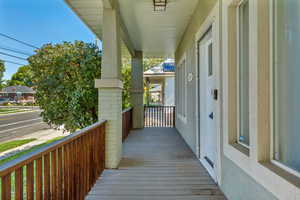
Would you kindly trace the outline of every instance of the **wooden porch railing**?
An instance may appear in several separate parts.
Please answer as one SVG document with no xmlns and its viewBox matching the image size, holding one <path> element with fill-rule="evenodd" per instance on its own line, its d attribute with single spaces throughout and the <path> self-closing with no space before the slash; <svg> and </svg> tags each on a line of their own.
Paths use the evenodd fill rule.
<svg viewBox="0 0 300 200">
<path fill-rule="evenodd" d="M 144 119 L 145 127 L 174 127 L 175 125 L 175 106 L 145 106 L 144 109 Z"/>
<path fill-rule="evenodd" d="M 64 199 L 75 200 L 83 200 L 103 171 L 105 166 L 105 126 L 106 122 L 102 121 L 79 131 L 65 138 L 20 158 L 7 163 L 0 167 L 1 187 L 1 200 L 8 200 L 13 199 L 20 200 L 24 199 L 31 200 L 51 199 L 56 200 Z"/>
<path fill-rule="evenodd" d="M 122 137 L 123 141 L 127 138 L 129 134 L 131 129 L 132 129 L 132 111 L 133 109 L 131 108 L 127 108 L 129 109 L 124 110 L 122 114 L 122 128 L 123 126 L 122 134 L 123 136 Z"/>
</svg>

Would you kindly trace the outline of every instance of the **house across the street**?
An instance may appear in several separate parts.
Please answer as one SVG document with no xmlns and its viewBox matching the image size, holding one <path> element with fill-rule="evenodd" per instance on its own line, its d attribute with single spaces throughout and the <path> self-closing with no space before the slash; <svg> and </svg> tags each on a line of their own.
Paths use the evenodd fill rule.
<svg viewBox="0 0 300 200">
<path fill-rule="evenodd" d="M 34 94 L 35 96 L 35 91 L 31 88 L 30 87 L 17 85 L 18 86 L 11 86 L 4 88 L 0 91 L 0 99 L 2 99 L 4 104 L 5 100 L 7 102 L 28 103 L 34 103 L 35 101 Z"/>
</svg>

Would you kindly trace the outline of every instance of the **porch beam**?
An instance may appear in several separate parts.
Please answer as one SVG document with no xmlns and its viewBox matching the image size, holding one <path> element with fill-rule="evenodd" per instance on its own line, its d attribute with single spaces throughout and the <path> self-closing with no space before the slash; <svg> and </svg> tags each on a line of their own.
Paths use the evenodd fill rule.
<svg viewBox="0 0 300 200">
<path fill-rule="evenodd" d="M 102 0 L 103 2 L 103 7 L 106 8 L 113 9 L 114 7 L 114 0 Z"/>
<path fill-rule="evenodd" d="M 121 34 L 122 39 L 131 55 L 132 56 L 134 57 L 135 55 L 135 49 L 131 39 L 129 35 L 128 29 L 127 28 L 121 16 L 120 18 Z"/>
<path fill-rule="evenodd" d="M 133 128 L 135 129 L 139 129 L 144 128 L 144 111 L 143 98 L 144 94 L 143 73 L 143 53 L 140 51 L 135 51 L 134 56 L 132 56 L 132 60 L 131 85 L 131 103 L 133 107 Z"/>
<path fill-rule="evenodd" d="M 99 120 L 103 119 L 107 120 L 105 144 L 106 151 L 105 156 L 105 168 L 114 169 L 118 168 L 122 153 L 122 94 L 123 84 L 121 80 L 121 49 L 119 15 L 115 9 L 109 8 L 104 8 L 103 13 L 103 38 L 102 36 L 103 47 L 102 68 L 101 79 L 95 81 L 96 88 L 99 88 Z"/>
</svg>

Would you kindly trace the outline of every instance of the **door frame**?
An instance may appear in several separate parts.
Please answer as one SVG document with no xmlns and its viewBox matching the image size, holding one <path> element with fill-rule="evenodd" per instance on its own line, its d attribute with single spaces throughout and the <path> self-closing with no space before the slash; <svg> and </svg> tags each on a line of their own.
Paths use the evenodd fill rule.
<svg viewBox="0 0 300 200">
<path fill-rule="evenodd" d="M 222 120 L 222 92 L 221 94 L 222 89 L 221 85 L 222 81 L 221 72 L 221 51 L 220 16 L 220 7 L 218 1 L 215 6 L 202 24 L 197 33 L 196 32 L 195 43 L 194 41 L 196 52 L 195 50 L 196 68 L 196 117 L 197 121 L 196 126 L 196 142 L 197 156 L 200 161 L 204 166 L 208 164 L 205 162 L 201 158 L 200 160 L 202 154 L 200 145 L 201 143 L 200 141 L 201 137 L 200 128 L 201 124 L 200 119 L 200 108 L 201 100 L 199 97 L 199 92 L 201 88 L 199 81 L 200 77 L 199 76 L 199 65 L 200 65 L 198 56 L 199 52 L 198 45 L 201 40 L 210 29 L 212 27 L 212 38 L 214 46 L 213 53 L 214 57 L 213 58 L 213 62 L 215 71 L 216 85 L 216 89 L 218 89 L 218 100 L 216 103 L 216 126 L 217 124 L 216 131 L 216 154 L 214 172 L 214 179 L 216 183 L 221 184 L 222 179 L 221 178 L 221 165 L 222 145 L 223 139 L 221 130 Z"/>
</svg>

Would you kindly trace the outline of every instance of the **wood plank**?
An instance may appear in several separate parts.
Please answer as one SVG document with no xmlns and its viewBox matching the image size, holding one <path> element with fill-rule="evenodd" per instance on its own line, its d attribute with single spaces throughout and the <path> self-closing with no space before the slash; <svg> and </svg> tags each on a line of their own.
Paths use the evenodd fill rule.
<svg viewBox="0 0 300 200">
<path fill-rule="evenodd" d="M 90 130 L 101 127 L 102 125 L 106 123 L 106 121 L 102 120 L 90 126 L 80 130 L 60 140 L 60 142 L 55 142 L 52 144 L 47 145 L 35 151 L 20 157 L 14 160 L 4 164 L 0 166 L 0 177 L 1 177 L 9 173 L 11 173 L 19 168 L 31 163 L 37 159 L 42 155 L 40 154 L 46 154 L 71 142 L 77 139 L 83 135 Z"/>
<path fill-rule="evenodd" d="M 63 199 L 63 188 L 62 190 L 63 182 L 63 159 L 62 148 L 59 148 L 58 151 L 58 163 L 57 167 L 58 165 L 57 176 L 57 200 L 59 200 Z"/>
<path fill-rule="evenodd" d="M 64 183 L 63 192 L 63 199 L 68 200 L 69 198 L 69 146 L 70 145 L 66 144 L 63 149 L 64 158 L 63 169 L 64 169 L 63 172 L 63 182 L 64 180 L 63 185 Z"/>
<path fill-rule="evenodd" d="M 15 200 L 23 200 L 23 167 L 20 167 L 22 168 L 17 169 L 15 173 Z"/>
<path fill-rule="evenodd" d="M 11 200 L 11 174 L 9 174 L 4 176 L 3 176 L 1 180 L 2 180 L 1 187 L 2 194 L 1 195 L 1 199 L 6 200 Z"/>
<path fill-rule="evenodd" d="M 45 155 L 44 156 L 44 174 L 43 172 L 44 176 L 43 175 L 44 179 L 44 199 L 46 200 L 50 200 L 51 195 L 50 190 L 50 186 L 51 188 L 50 183 L 50 155 L 49 153 Z"/>
<path fill-rule="evenodd" d="M 36 174 L 35 178 L 36 182 L 36 200 L 42 200 L 43 198 L 43 167 L 42 158 L 40 158 L 36 160 Z"/>
<path fill-rule="evenodd" d="M 51 199 L 56 200 L 57 198 L 57 152 L 56 150 L 51 152 Z"/>
<path fill-rule="evenodd" d="M 29 200 L 34 200 L 34 163 L 32 162 L 26 165 L 26 199 Z"/>
<path fill-rule="evenodd" d="M 224 195 L 185 143 L 179 134 L 172 128 L 148 128 L 141 130 L 136 130 L 132 132 L 124 144 L 124 157 L 120 164 L 119 170 L 106 170 L 98 180 L 90 192 L 86 199 L 117 200 L 175 200 L 226 200 Z M 157 119 L 161 118 L 162 122 L 152 121 L 154 125 L 167 126 L 169 120 L 171 124 L 173 119 L 168 119 L 165 115 L 168 110 L 161 110 L 151 107 L 153 116 Z"/>
</svg>

